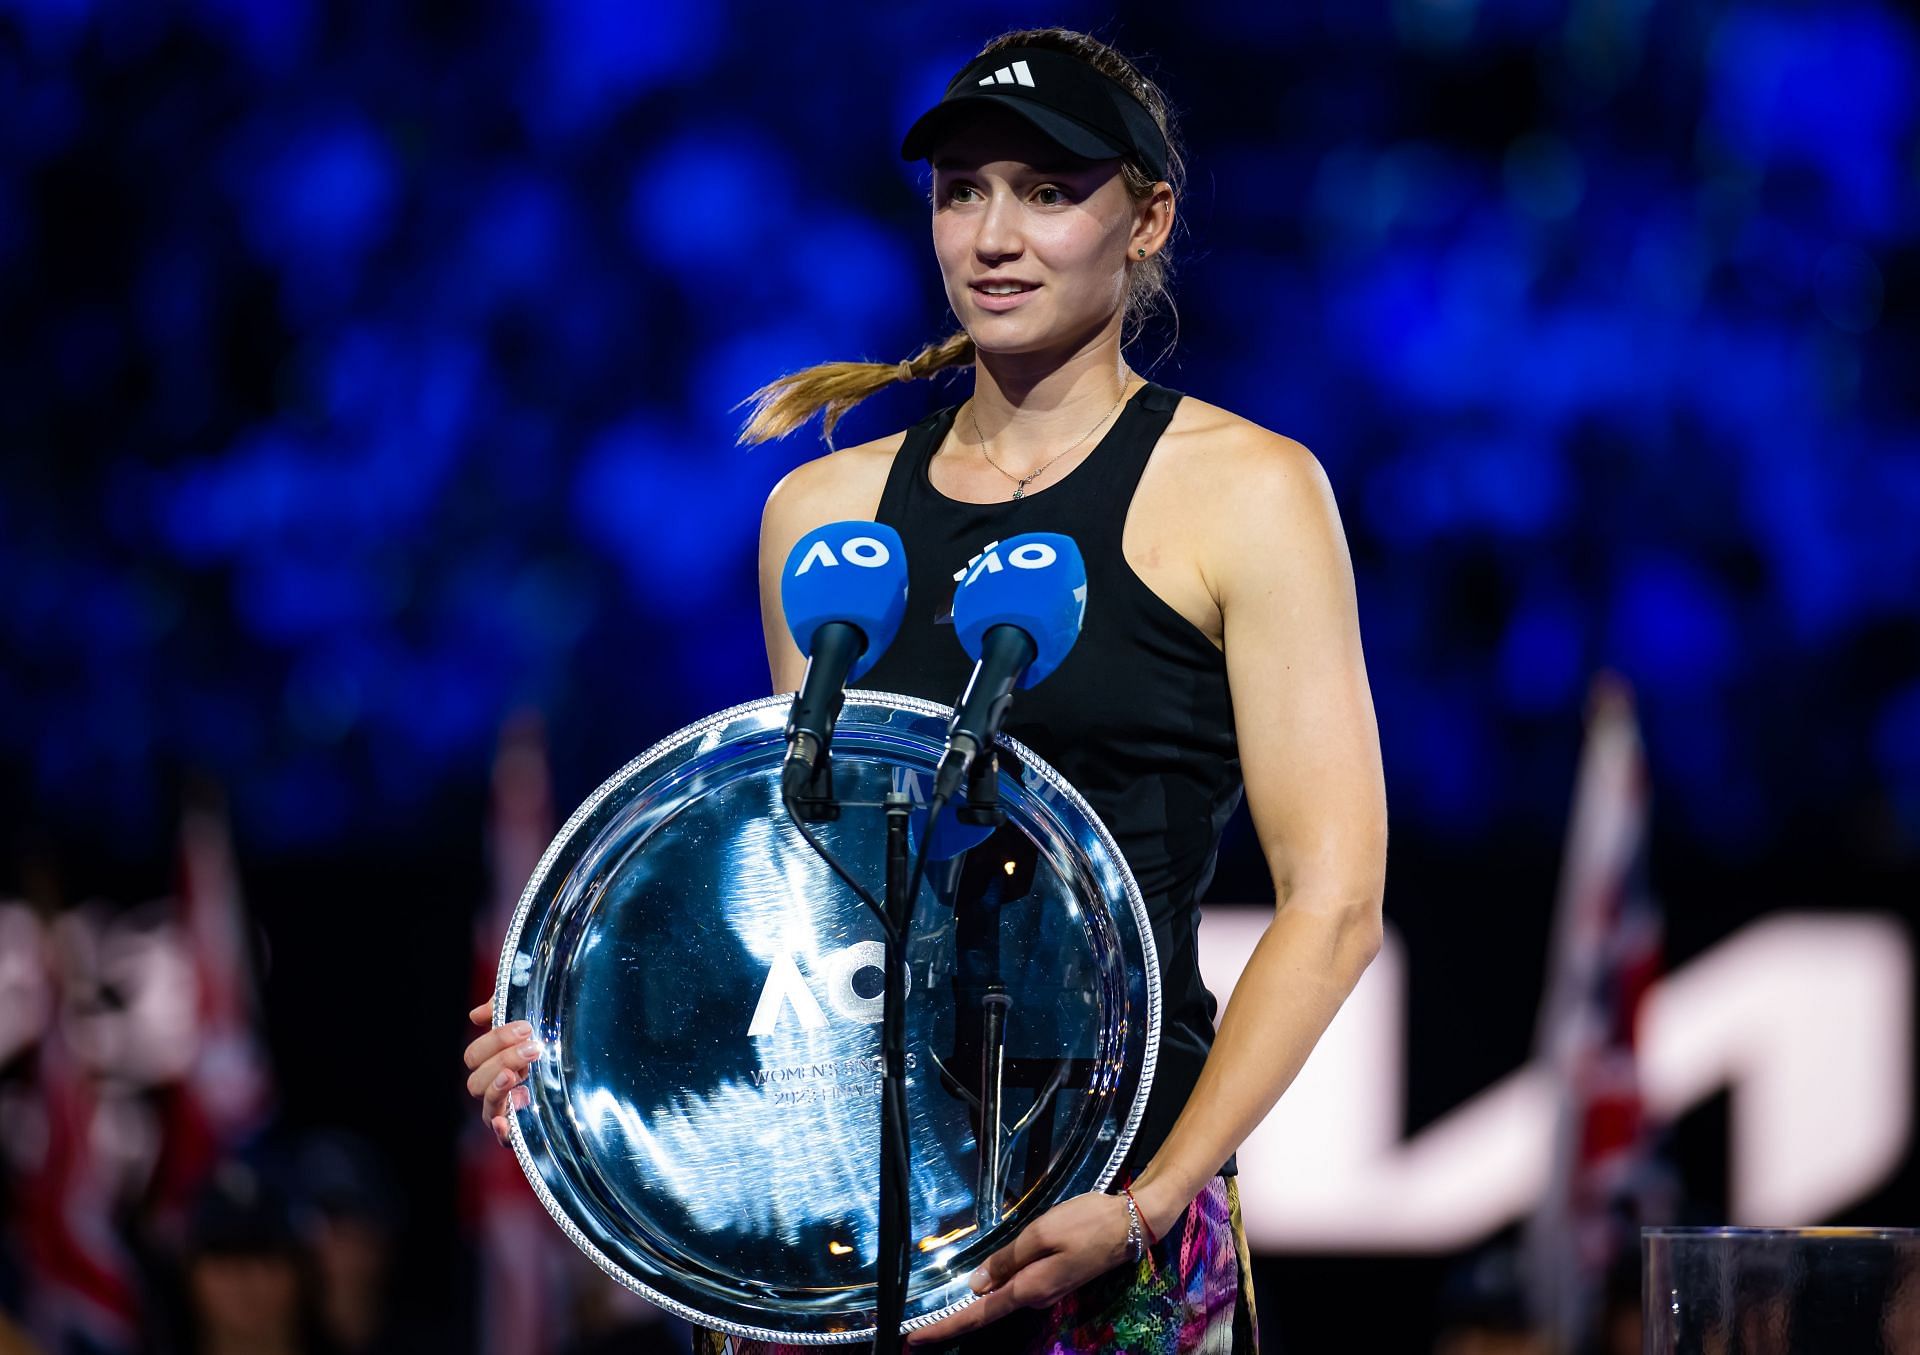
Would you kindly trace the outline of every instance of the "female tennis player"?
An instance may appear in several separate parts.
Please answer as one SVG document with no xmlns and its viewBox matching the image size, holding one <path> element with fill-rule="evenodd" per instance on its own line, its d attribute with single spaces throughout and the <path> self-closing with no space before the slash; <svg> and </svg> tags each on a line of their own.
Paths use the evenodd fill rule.
<svg viewBox="0 0 1920 1355">
<path fill-rule="evenodd" d="M 1036 1219 L 971 1277 L 978 1301 L 910 1337 L 914 1345 L 994 1352 L 1257 1350 L 1256 1322 L 1233 1154 L 1285 1090 L 1380 945 L 1387 828 L 1381 762 L 1344 535 L 1325 474 L 1302 444 L 1138 375 L 1124 353 L 1141 320 L 1165 300 L 1183 166 L 1164 94 L 1114 49 L 1080 32 L 1046 29 L 1011 32 L 991 41 L 905 135 L 903 156 L 931 161 L 932 244 L 959 330 L 898 363 L 831 362 L 789 375 L 758 391 L 743 442 L 780 437 L 822 412 L 827 436 L 846 409 L 887 385 L 971 366 L 971 395 L 906 430 L 801 464 L 771 491 L 762 519 L 760 592 L 774 690 L 796 691 L 806 668 L 781 618 L 779 570 L 799 536 L 836 519 L 876 519 L 900 531 L 909 564 L 909 614 L 891 648 L 858 685 L 951 702 L 970 671 L 948 619 L 956 571 L 998 539 L 1033 530 L 1070 534 L 1085 556 L 1090 592 L 1080 639 L 1058 671 L 1016 699 L 1007 729 L 1070 779 L 1113 832 L 1148 904 L 1165 990 L 1163 1033 L 1152 1091 L 1119 1186 L 1066 1200 Z M 1219 1020 L 1197 967 L 1198 898 L 1211 878 L 1221 830 L 1243 794 L 1275 885 L 1275 911 Z M 485 1032 L 468 1049 L 469 1087 L 498 1135 L 536 1050 L 522 1029 Z M 723 1337 L 701 1331 L 695 1351 L 726 1349 Z M 781 1348 L 739 1339 L 741 1355 Z"/>
</svg>

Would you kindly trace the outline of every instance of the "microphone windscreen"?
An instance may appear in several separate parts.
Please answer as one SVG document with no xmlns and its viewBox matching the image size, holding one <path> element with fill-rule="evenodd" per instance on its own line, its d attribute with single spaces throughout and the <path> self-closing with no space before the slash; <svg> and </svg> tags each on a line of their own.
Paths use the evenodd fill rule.
<svg viewBox="0 0 1920 1355">
<path fill-rule="evenodd" d="M 781 578 L 781 603 L 789 632 L 802 653 L 811 656 L 815 632 L 826 622 L 846 622 L 859 628 L 866 637 L 866 647 L 847 677 L 850 682 L 862 676 L 877 662 L 897 634 L 906 609 L 908 574 L 903 543 L 894 528 L 873 521 L 851 520 L 827 524 L 803 535 L 790 551 Z"/>
<path fill-rule="evenodd" d="M 1011 624 L 1028 633 L 1038 653 L 1019 684 L 1026 688 L 1045 678 L 1063 661 L 1078 637 L 1084 614 L 1088 582 L 1084 560 L 1072 537 L 1056 533 L 1027 533 L 993 544 L 973 561 L 954 594 L 953 617 L 956 633 L 969 658 L 980 661 L 985 633 L 996 625 Z"/>
</svg>

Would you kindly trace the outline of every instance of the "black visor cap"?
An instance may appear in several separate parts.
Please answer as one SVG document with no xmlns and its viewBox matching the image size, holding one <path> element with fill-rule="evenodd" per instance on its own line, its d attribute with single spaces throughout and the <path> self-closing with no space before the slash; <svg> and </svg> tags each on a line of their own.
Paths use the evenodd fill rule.
<svg viewBox="0 0 1920 1355">
<path fill-rule="evenodd" d="M 1149 112 L 1121 86 L 1078 58 L 1047 49 L 1009 47 L 973 61 L 954 78 L 941 101 L 920 117 L 908 131 L 900 149 L 903 160 L 926 159 L 939 141 L 987 103 L 1015 113 L 1069 152 L 1091 160 L 1131 156 L 1157 181 L 1167 176 L 1167 144 Z"/>
</svg>

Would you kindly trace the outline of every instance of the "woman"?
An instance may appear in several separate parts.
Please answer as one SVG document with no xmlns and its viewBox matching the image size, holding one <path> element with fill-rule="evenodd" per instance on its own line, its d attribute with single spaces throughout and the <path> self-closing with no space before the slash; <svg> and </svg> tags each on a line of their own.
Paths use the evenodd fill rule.
<svg viewBox="0 0 1920 1355">
<path fill-rule="evenodd" d="M 952 701 L 968 666 L 944 619 L 955 569 L 1000 537 L 1044 529 L 1073 535 L 1088 560 L 1089 598 L 1081 639 L 1057 672 L 1017 700 L 1007 729 L 1066 774 L 1114 832 L 1148 902 L 1167 995 L 1160 1061 L 1123 1190 L 1071 1198 L 1041 1216 L 972 1277 L 979 1300 L 912 1339 L 980 1350 L 1253 1350 L 1257 1345 L 1232 1156 L 1284 1090 L 1380 945 L 1386 826 L 1380 759 L 1344 537 L 1325 477 L 1306 447 L 1223 410 L 1144 380 L 1127 366 L 1123 343 L 1164 293 L 1182 171 L 1163 94 L 1121 55 L 1084 34 L 1054 29 L 1013 32 L 992 41 L 909 132 L 902 155 L 933 163 L 933 245 L 961 331 L 897 364 L 825 363 L 763 388 L 742 440 L 777 438 L 824 409 L 827 434 L 845 409 L 887 384 L 971 364 L 972 397 L 894 434 L 798 466 L 769 495 L 761 535 L 761 603 L 774 689 L 795 691 L 806 667 L 781 620 L 778 573 L 794 541 L 827 521 L 874 517 L 900 530 L 908 555 L 910 613 L 893 645 L 860 685 Z M 1197 898 L 1210 878 L 1220 833 L 1243 789 L 1276 886 L 1276 912 L 1217 1027 L 1196 963 Z M 507 1029 L 485 1033 L 469 1048 L 470 1086 L 497 1132 L 535 1048 Z"/>
</svg>

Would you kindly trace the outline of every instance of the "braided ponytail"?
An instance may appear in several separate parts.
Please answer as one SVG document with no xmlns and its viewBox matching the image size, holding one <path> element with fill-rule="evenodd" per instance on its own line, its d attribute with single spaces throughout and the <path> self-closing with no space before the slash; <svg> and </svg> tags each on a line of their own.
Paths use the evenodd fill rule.
<svg viewBox="0 0 1920 1355">
<path fill-rule="evenodd" d="M 752 408 L 738 440 L 742 444 L 752 444 L 779 438 L 805 424 L 815 413 L 824 410 L 823 435 L 831 447 L 831 435 L 839 419 L 855 405 L 888 385 L 929 376 L 947 367 L 969 365 L 974 361 L 973 340 L 962 330 L 936 343 L 931 343 L 901 362 L 837 361 L 818 364 L 779 378 L 756 390 L 743 404 L 751 402 Z"/>
</svg>

